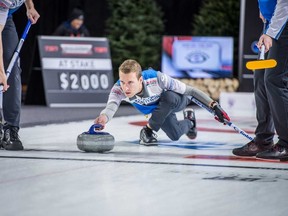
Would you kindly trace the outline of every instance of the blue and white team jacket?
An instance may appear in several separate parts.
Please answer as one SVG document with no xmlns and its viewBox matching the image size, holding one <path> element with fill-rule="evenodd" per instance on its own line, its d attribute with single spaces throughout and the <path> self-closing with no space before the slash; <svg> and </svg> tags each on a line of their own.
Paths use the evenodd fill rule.
<svg viewBox="0 0 288 216">
<path fill-rule="evenodd" d="M 268 25 L 264 33 L 275 39 L 278 39 L 287 23 L 288 19 L 288 0 L 258 0 L 260 12 L 266 20 Z"/>
<path fill-rule="evenodd" d="M 148 114 L 152 113 L 157 106 L 159 102 L 160 96 L 163 91 L 170 90 L 184 95 L 186 88 L 185 84 L 162 73 L 153 69 L 150 69 L 142 71 L 143 83 L 143 91 L 141 95 L 136 95 L 132 98 L 126 97 L 120 85 L 120 81 L 119 80 L 115 83 L 110 92 L 106 108 L 100 113 L 104 113 L 110 120 L 114 114 L 123 100 L 133 105 L 137 109 L 144 114 Z"/>
</svg>

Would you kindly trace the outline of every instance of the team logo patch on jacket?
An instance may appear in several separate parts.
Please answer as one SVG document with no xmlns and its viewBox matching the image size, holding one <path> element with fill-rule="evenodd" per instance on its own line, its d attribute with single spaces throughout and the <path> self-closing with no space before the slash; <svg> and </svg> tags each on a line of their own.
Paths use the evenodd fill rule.
<svg viewBox="0 0 288 216">
<path fill-rule="evenodd" d="M 135 103 L 143 105 L 148 105 L 152 103 L 153 104 L 159 100 L 160 99 L 160 95 L 154 95 L 149 97 L 143 98 L 137 97 L 134 101 L 133 99 L 133 103 Z"/>
</svg>

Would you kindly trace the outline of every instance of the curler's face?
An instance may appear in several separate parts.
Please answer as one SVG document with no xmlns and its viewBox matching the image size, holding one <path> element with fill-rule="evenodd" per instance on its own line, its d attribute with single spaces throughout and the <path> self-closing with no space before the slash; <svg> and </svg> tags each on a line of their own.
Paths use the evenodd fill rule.
<svg viewBox="0 0 288 216">
<path fill-rule="evenodd" d="M 128 98 L 132 98 L 134 96 L 138 93 L 141 92 L 142 88 L 142 82 L 143 80 L 142 75 L 139 79 L 137 76 L 137 74 L 136 72 L 126 73 L 126 74 L 120 71 L 119 76 L 120 83 L 121 87 L 125 94 Z"/>
</svg>

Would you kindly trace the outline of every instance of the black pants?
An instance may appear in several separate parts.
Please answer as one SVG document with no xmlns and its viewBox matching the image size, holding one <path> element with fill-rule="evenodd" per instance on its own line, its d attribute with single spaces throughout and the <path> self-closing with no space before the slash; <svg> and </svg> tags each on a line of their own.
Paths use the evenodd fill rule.
<svg viewBox="0 0 288 216">
<path fill-rule="evenodd" d="M 19 127 L 20 120 L 21 100 L 21 94 L 22 90 L 21 81 L 21 71 L 20 66 L 18 61 L 13 68 L 9 77 L 8 82 L 9 87 L 7 92 L 3 93 L 3 113 L 4 119 L 8 125 Z M 3 51 L 3 57 L 5 70 L 7 69 L 11 59 L 19 41 L 15 26 L 13 21 L 11 17 L 8 18 L 2 33 Z"/>
<path fill-rule="evenodd" d="M 191 127 L 191 121 L 186 119 L 178 121 L 175 113 L 180 111 L 186 108 L 190 101 L 185 95 L 181 95 L 176 93 L 172 91 L 164 91 L 161 96 L 158 107 L 154 110 L 150 119 L 149 120 L 149 124 L 154 131 L 159 131 L 157 130 L 162 129 L 171 140 L 175 141 L 179 139 L 182 135 L 188 132 Z"/>
<path fill-rule="evenodd" d="M 288 26 L 287 24 L 278 40 L 273 40 L 273 44 L 268 53 L 267 59 L 275 59 L 278 65 L 274 68 L 263 70 L 256 70 L 254 74 L 254 88 L 257 112 L 256 114 L 258 123 L 255 133 L 256 135 L 256 141 L 264 142 L 268 142 L 273 140 L 275 128 L 279 138 L 279 144 L 288 147 Z"/>
</svg>

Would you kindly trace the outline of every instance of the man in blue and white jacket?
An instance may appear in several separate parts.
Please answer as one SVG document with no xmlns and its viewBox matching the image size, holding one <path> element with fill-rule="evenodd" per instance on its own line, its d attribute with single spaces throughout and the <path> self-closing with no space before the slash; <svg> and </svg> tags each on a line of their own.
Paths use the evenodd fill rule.
<svg viewBox="0 0 288 216">
<path fill-rule="evenodd" d="M 233 154 L 240 156 L 256 156 L 256 158 L 265 159 L 288 159 L 288 22 L 288 0 L 259 0 L 260 17 L 266 25 L 266 29 L 259 39 L 258 44 L 259 49 L 264 44 L 267 59 L 275 59 L 277 62 L 277 67 L 263 70 L 256 70 L 254 73 L 254 87 L 257 115 L 256 113 L 258 124 L 255 132 L 256 138 L 242 147 L 233 150 Z M 275 145 L 273 144 L 273 140 L 275 133 L 275 128 L 279 139 Z"/>
<path fill-rule="evenodd" d="M 40 16 L 34 7 L 33 0 L 0 0 L 0 82 L 3 86 L 3 108 L 3 115 L 5 123 L 3 127 L 2 122 L 2 117 L 0 124 L 0 148 L 3 148 L 7 150 L 23 150 L 23 145 L 19 138 L 18 134 L 20 121 L 21 101 L 21 72 L 20 65 L 16 63 L 12 69 L 8 82 L 5 72 L 5 70 L 8 66 L 19 41 L 18 36 L 15 25 L 13 19 L 12 14 L 16 11 L 25 3 L 27 13 L 26 13 L 32 24 L 36 23 Z"/>
<path fill-rule="evenodd" d="M 151 114 L 147 125 L 140 131 L 140 144 L 147 145 L 157 145 L 157 141 L 155 133 L 153 131 L 163 130 L 170 139 L 175 141 L 179 139 L 183 134 L 187 134 L 190 139 L 194 139 L 197 135 L 195 114 L 193 109 L 185 109 L 190 103 L 191 96 L 196 98 L 208 107 L 212 108 L 215 112 L 217 120 L 223 123 L 225 119 L 230 121 L 229 117 L 223 109 L 205 93 L 199 90 L 187 85 L 160 72 L 150 69 L 142 71 L 140 64 L 136 60 L 129 59 L 124 61 L 119 68 L 119 80 L 116 82 L 111 90 L 106 107 L 95 120 L 93 123 L 100 124 L 104 127 L 107 122 L 111 119 L 117 110 L 122 100 L 126 101 L 131 104 L 142 113 L 146 115 Z M 184 110 L 184 120 L 178 121 L 175 113 Z"/>
</svg>

